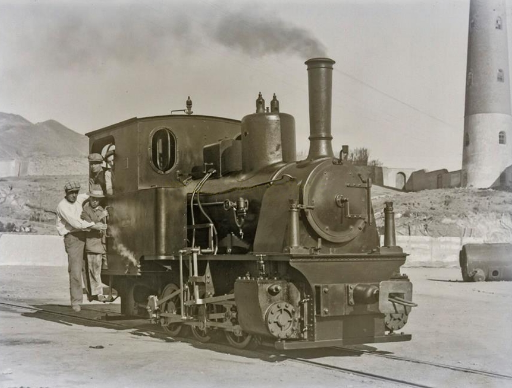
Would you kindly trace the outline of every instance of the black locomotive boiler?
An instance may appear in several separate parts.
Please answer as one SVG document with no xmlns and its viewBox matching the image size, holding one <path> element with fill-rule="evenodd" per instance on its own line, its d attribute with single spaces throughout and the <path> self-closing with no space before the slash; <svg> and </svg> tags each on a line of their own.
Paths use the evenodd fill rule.
<svg viewBox="0 0 512 388">
<path fill-rule="evenodd" d="M 396 332 L 405 325 L 412 306 L 412 283 L 399 271 L 407 256 L 395 243 L 392 204 L 386 207 L 385 244 L 380 245 L 371 202 L 372 183 L 365 170 L 352 165 L 346 158 L 347 148 L 334 158 L 331 142 L 332 59 L 315 58 L 307 61 L 309 85 L 310 149 L 306 160 L 296 161 L 294 117 L 279 111 L 279 103 L 275 96 L 267 109 L 261 94 L 256 103 L 256 113 L 247 115 L 240 121 L 217 117 L 192 115 L 190 98 L 183 114 L 131 119 L 90 133 L 90 151 L 105 154 L 115 147 L 113 194 L 107 198 L 110 211 L 107 245 L 108 269 L 103 270 L 103 280 L 120 292 L 122 313 L 130 315 L 148 315 L 173 336 L 190 329 L 198 340 L 208 342 L 215 333 L 224 333 L 231 345 L 241 348 L 259 342 L 281 349 L 290 349 L 411 340 L 411 335 Z"/>
</svg>

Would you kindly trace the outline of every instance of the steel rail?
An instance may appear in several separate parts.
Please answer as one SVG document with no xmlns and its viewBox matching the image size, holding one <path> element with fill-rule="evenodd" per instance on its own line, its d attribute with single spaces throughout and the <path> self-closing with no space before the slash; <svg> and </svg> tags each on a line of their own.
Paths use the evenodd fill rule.
<svg viewBox="0 0 512 388">
<path fill-rule="evenodd" d="M 336 347 L 338 349 L 359 354 L 365 354 L 376 357 L 381 357 L 389 359 L 413 363 L 432 366 L 440 368 L 452 370 L 465 373 L 476 374 L 489 377 L 505 379 L 512 380 L 512 376 L 483 370 L 466 368 L 445 364 L 427 361 L 424 361 L 405 357 L 397 356 L 386 354 L 379 354 L 378 352 L 372 351 L 353 349 L 345 347 Z"/>
<path fill-rule="evenodd" d="M 120 324 L 104 320 L 85 317 L 77 315 L 70 313 L 65 313 L 33 307 L 4 302 L 0 302 L 0 305 L 24 309 L 42 313 L 71 318 L 99 323 L 102 325 L 111 326 L 120 328 L 129 329 L 130 327 Z M 90 311 L 100 312 L 102 311 L 91 309 L 86 309 Z M 134 320 L 141 319 L 139 318 L 134 318 Z M 85 309 L 82 311 L 86 311 Z"/>
<path fill-rule="evenodd" d="M 352 369 L 335 366 L 318 362 L 300 358 L 290 357 L 286 357 L 288 360 L 315 366 L 334 371 L 341 372 L 346 374 L 355 375 L 362 377 L 380 381 L 403 385 L 412 387 L 425 388 L 433 388 L 430 386 L 424 385 L 403 380 L 384 376 Z"/>
</svg>

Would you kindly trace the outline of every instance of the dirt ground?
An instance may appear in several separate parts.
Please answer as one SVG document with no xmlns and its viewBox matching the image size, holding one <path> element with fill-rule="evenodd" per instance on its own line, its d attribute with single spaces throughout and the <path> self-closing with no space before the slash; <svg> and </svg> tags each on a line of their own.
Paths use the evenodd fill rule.
<svg viewBox="0 0 512 388">
<path fill-rule="evenodd" d="M 2 266 L 0 273 L 0 387 L 242 387 L 387 387 L 404 386 L 397 381 L 406 381 L 429 387 L 511 387 L 512 380 L 512 282 L 476 283 L 463 283 L 458 269 L 409 268 L 405 271 L 414 283 L 414 300 L 419 306 L 414 309 L 404 331 L 413 335 L 411 342 L 366 345 L 354 348 L 372 352 L 372 354 L 356 354 L 348 350 L 328 349 L 283 353 L 275 351 L 238 351 L 221 342 L 214 344 L 201 344 L 192 340 L 172 338 L 154 334 L 146 321 L 116 321 L 124 326 L 113 326 L 98 319 L 107 312 L 114 316 L 119 310 L 119 304 L 85 303 L 81 312 L 74 315 L 93 319 L 86 321 L 63 315 L 52 315 L 33 310 L 21 309 L 8 304 L 19 304 L 69 314 L 67 269 L 63 267 L 38 267 Z M 386 376 L 397 380 L 379 381 L 349 372 L 356 371 Z M 412 359 L 416 362 L 400 361 L 389 356 Z M 485 372 L 507 375 L 511 378 L 486 375 Z M 461 372 L 460 368 L 480 371 L 485 373 Z M 304 358 L 308 363 L 296 362 L 296 357 Z"/>
</svg>

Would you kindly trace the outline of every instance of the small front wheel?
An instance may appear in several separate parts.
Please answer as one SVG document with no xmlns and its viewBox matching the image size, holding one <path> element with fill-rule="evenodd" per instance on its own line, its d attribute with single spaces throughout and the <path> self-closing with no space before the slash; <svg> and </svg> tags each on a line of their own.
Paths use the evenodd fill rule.
<svg viewBox="0 0 512 388">
<path fill-rule="evenodd" d="M 226 331 L 225 333 L 227 341 L 232 346 L 238 349 L 252 348 L 256 347 L 256 343 L 252 335 L 243 332 L 239 333 L 231 332 Z"/>
</svg>

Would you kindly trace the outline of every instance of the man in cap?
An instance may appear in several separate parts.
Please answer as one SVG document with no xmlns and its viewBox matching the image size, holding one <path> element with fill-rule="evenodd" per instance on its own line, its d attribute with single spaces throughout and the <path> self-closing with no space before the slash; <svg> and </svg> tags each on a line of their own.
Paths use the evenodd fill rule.
<svg viewBox="0 0 512 388">
<path fill-rule="evenodd" d="M 82 283 L 82 274 L 84 255 L 85 239 L 86 237 L 85 232 L 91 230 L 106 230 L 106 225 L 102 223 L 97 223 L 85 221 L 81 219 L 82 207 L 83 202 L 88 198 L 88 194 L 79 194 L 80 184 L 72 181 L 67 183 L 64 187 L 65 193 L 65 198 L 60 201 L 57 207 L 57 217 L 56 226 L 60 235 L 64 237 L 64 241 L 65 249 L 68 255 L 68 269 L 70 281 L 70 291 L 71 305 L 74 311 L 80 311 L 80 304 L 83 300 Z"/>
<path fill-rule="evenodd" d="M 105 173 L 105 169 L 103 167 L 103 158 L 101 154 L 97 153 L 91 153 L 88 157 L 90 172 L 89 187 L 89 191 L 97 190 L 101 190 L 105 195 L 107 192 Z"/>
</svg>

